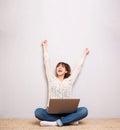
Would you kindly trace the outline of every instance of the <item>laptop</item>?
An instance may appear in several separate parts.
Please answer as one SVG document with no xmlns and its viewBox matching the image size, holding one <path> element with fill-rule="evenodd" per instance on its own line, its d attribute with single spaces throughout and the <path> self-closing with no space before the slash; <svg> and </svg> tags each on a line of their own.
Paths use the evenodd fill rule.
<svg viewBox="0 0 120 130">
<path fill-rule="evenodd" d="M 81 99 L 50 99 L 49 102 L 49 107 L 47 108 L 48 114 L 65 114 L 75 112 L 77 110 L 80 100 Z"/>
</svg>

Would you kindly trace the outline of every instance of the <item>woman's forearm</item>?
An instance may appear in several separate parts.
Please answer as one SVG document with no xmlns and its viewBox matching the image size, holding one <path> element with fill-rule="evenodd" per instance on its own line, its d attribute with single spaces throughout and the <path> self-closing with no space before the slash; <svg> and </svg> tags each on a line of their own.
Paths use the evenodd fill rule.
<svg viewBox="0 0 120 130">
<path fill-rule="evenodd" d="M 89 50 L 90 49 L 86 48 L 83 53 L 82 57 L 81 58 L 81 64 L 83 64 L 85 59 L 89 52 Z"/>
<path fill-rule="evenodd" d="M 47 55 L 48 55 L 47 47 L 45 46 L 43 46 L 43 52 L 44 56 Z"/>
</svg>

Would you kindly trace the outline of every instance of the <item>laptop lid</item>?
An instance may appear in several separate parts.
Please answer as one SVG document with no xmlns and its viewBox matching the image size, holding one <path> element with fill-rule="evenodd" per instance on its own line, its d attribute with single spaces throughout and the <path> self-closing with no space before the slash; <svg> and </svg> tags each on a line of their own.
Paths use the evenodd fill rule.
<svg viewBox="0 0 120 130">
<path fill-rule="evenodd" d="M 49 114 L 62 114 L 65 113 L 63 114 L 67 113 L 71 113 L 76 111 L 79 104 L 80 99 L 50 99 L 49 104 L 48 110 L 47 108 Z"/>
</svg>

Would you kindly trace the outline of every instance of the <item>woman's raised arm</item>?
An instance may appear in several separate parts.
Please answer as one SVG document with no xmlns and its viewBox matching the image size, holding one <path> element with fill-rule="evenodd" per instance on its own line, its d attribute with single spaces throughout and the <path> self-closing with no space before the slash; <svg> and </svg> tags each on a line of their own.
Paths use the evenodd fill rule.
<svg viewBox="0 0 120 130">
<path fill-rule="evenodd" d="M 76 65 L 70 77 L 70 80 L 72 81 L 72 85 L 74 83 L 79 74 L 84 63 L 86 57 L 89 53 L 89 49 L 87 48 L 86 48 L 83 53 L 81 59 L 80 61 L 79 59 L 79 61 Z"/>
<path fill-rule="evenodd" d="M 47 79 L 48 80 L 50 80 L 51 79 L 53 75 L 51 66 L 50 59 L 48 54 L 47 47 L 48 42 L 49 41 L 46 40 L 42 41 L 43 52 L 43 56 L 45 68 Z"/>
</svg>

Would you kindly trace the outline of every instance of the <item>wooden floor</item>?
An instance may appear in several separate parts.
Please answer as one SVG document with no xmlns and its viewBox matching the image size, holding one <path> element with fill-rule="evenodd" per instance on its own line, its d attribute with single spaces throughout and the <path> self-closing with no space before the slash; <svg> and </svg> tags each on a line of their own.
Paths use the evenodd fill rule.
<svg viewBox="0 0 120 130">
<path fill-rule="evenodd" d="M 79 125 L 72 125 L 60 127 L 56 126 L 52 127 L 41 127 L 39 124 L 39 120 L 35 119 L 0 119 L 0 130 L 61 130 L 59 129 L 64 130 L 120 130 L 120 118 L 118 119 L 85 119 L 79 122 Z"/>
</svg>

